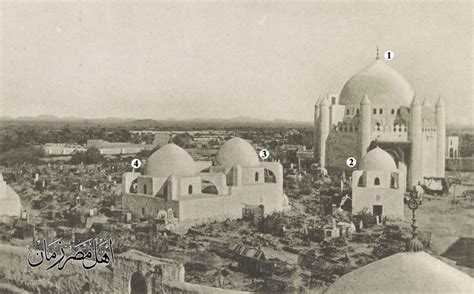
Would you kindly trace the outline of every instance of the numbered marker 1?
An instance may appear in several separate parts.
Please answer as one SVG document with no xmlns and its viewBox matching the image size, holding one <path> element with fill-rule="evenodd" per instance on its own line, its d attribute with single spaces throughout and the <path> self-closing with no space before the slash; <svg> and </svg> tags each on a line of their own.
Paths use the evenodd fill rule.
<svg viewBox="0 0 474 294">
<path fill-rule="evenodd" d="M 348 167 L 352 168 L 356 166 L 357 162 L 355 158 L 353 157 L 349 157 L 348 159 L 347 157 L 346 163 Z"/>
<path fill-rule="evenodd" d="M 267 149 L 262 149 L 259 153 L 259 155 L 262 160 L 266 160 L 269 157 L 270 153 Z"/>
<path fill-rule="evenodd" d="M 392 51 L 388 50 L 389 51 L 385 51 L 384 56 L 386 60 L 392 60 L 394 57 L 394 53 Z"/>
<path fill-rule="evenodd" d="M 142 164 L 140 160 L 141 159 L 133 159 L 131 162 L 131 164 L 132 168 L 136 169 L 140 168 L 141 164 Z"/>
</svg>

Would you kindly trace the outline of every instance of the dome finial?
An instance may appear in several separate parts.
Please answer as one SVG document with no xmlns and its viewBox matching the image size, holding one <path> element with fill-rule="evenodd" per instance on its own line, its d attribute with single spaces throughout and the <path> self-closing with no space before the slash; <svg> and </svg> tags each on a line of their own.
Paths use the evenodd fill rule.
<svg viewBox="0 0 474 294">
<path fill-rule="evenodd" d="M 381 59 L 379 57 L 379 47 L 377 43 L 376 50 L 376 60 L 377 60 Z"/>
<path fill-rule="evenodd" d="M 424 247 L 423 244 L 418 238 L 419 233 L 417 229 L 416 221 L 415 212 L 418 208 L 419 204 L 418 199 L 418 191 L 415 185 L 410 192 L 410 199 L 408 202 L 408 206 L 411 211 L 412 209 L 412 226 L 411 224 L 412 232 L 412 238 L 408 241 L 407 246 L 407 248 L 406 248 L 408 252 L 418 252 L 423 251 Z"/>
</svg>

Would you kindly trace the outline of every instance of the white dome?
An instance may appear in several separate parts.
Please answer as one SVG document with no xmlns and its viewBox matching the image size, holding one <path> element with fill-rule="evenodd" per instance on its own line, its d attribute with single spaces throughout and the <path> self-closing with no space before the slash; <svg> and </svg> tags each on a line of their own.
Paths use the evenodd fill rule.
<svg viewBox="0 0 474 294">
<path fill-rule="evenodd" d="M 0 180 L 0 185 L 5 185 L 6 187 L 5 191 L 5 195 L 0 195 L 0 216 L 15 216 L 20 217 L 22 209 L 20 198 L 16 192 L 9 186 L 4 182 Z"/>
<path fill-rule="evenodd" d="M 382 149 L 377 147 L 370 151 L 362 158 L 360 168 L 361 170 L 374 171 L 387 171 L 392 172 L 397 170 L 395 162 L 391 155 Z"/>
<path fill-rule="evenodd" d="M 335 281 L 324 293 L 394 293 L 472 293 L 474 280 L 468 275 L 456 269 L 424 252 L 402 252 L 387 257 L 369 264 L 344 275 Z"/>
<path fill-rule="evenodd" d="M 192 157 L 182 148 L 174 144 L 170 143 L 162 147 L 153 153 L 147 160 L 145 168 L 145 175 L 154 177 L 167 178 L 171 175 L 174 175 L 183 177 L 196 175 L 197 171 L 195 163 Z"/>
<path fill-rule="evenodd" d="M 236 137 L 226 142 L 220 149 L 216 157 L 216 164 L 220 166 L 231 167 L 235 165 L 239 164 L 244 167 L 254 167 L 259 166 L 259 161 L 258 156 L 254 148 L 246 141 L 240 138 Z"/>
<path fill-rule="evenodd" d="M 377 58 L 374 62 L 350 78 L 343 87 L 340 94 L 340 104 L 345 105 L 359 105 L 365 94 L 367 95 L 373 105 L 394 105 L 409 106 L 414 95 L 414 91 L 406 79 L 392 68 Z"/>
</svg>

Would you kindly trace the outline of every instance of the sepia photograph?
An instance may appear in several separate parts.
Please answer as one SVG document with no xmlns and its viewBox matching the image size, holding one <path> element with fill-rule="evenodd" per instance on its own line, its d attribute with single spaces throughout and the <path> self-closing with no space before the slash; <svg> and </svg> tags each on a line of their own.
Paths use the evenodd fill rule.
<svg viewBox="0 0 474 294">
<path fill-rule="evenodd" d="M 103 293 L 132 294 L 173 293 L 189 294 L 288 293 L 362 294 L 373 293 L 474 293 L 474 121 L 473 28 L 474 3 L 470 1 L 259 1 L 255 0 L 203 1 L 84 1 L 80 0 L 32 1 L 0 1 L 0 294 Z"/>
</svg>

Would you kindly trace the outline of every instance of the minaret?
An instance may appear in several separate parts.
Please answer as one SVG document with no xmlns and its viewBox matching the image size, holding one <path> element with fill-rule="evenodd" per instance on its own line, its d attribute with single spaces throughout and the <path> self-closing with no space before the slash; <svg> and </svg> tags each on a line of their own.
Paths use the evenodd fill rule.
<svg viewBox="0 0 474 294">
<path fill-rule="evenodd" d="M 360 137 L 361 159 L 366 153 L 371 141 L 371 102 L 366 93 L 360 103 L 360 110 L 361 108 L 360 117 Z"/>
<path fill-rule="evenodd" d="M 319 128 L 320 126 L 319 121 L 320 111 L 320 107 L 319 105 L 321 101 L 321 97 L 319 97 L 315 104 L 314 109 L 314 135 L 313 154 L 314 162 L 316 162 L 316 160 L 318 157 L 319 149 L 318 151 L 319 133 Z"/>
<path fill-rule="evenodd" d="M 319 149 L 320 166 L 321 168 L 325 168 L 326 158 L 326 141 L 329 134 L 330 126 L 329 102 L 327 96 L 322 99 L 322 100 L 320 104 L 320 118 L 319 116 L 320 121 L 319 126 L 320 124 L 320 140 L 319 145 L 320 151 Z"/>
<path fill-rule="evenodd" d="M 409 129 L 410 133 L 411 149 L 410 161 L 409 176 L 409 186 L 413 186 L 417 184 L 422 181 L 422 154 L 421 156 L 422 148 L 422 108 L 421 104 L 415 93 L 415 96 L 411 102 L 410 121 L 410 125 Z"/>
<path fill-rule="evenodd" d="M 446 145 L 445 147 L 446 130 L 445 113 L 445 109 L 444 102 L 440 96 L 435 106 L 435 113 L 437 128 L 437 177 L 445 177 L 445 151 Z"/>
</svg>

